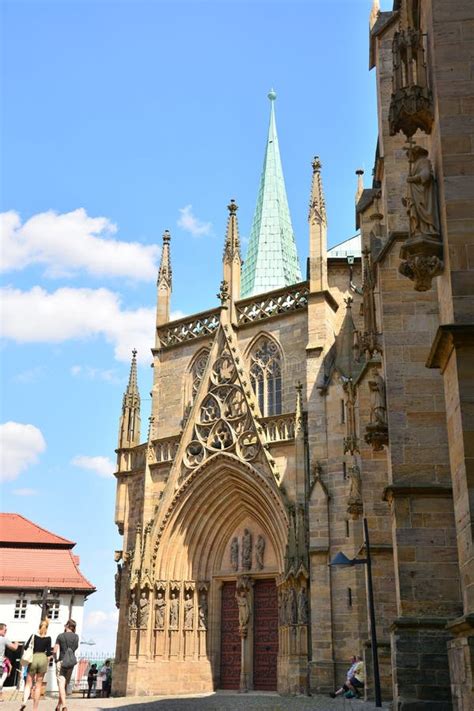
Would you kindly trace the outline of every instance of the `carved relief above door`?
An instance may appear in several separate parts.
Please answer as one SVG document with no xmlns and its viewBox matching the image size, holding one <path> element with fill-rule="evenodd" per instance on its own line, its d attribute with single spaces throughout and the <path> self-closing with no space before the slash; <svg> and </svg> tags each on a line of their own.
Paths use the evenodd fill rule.
<svg viewBox="0 0 474 711">
<path fill-rule="evenodd" d="M 239 689 L 241 665 L 241 641 L 239 633 L 239 615 L 237 603 L 235 596 L 236 590 L 236 582 L 224 582 L 222 586 L 221 597 L 221 655 L 220 688 L 225 689 Z"/>
</svg>

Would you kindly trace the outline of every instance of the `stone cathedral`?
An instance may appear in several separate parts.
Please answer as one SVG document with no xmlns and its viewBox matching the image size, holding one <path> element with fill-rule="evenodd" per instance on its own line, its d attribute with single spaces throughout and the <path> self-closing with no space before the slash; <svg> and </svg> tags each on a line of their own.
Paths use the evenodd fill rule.
<svg viewBox="0 0 474 711">
<path fill-rule="evenodd" d="M 301 272 L 285 188 L 275 117 L 275 92 L 269 92 L 270 120 L 262 174 L 247 252 L 242 263 L 237 202 L 229 201 L 218 302 L 208 311 L 170 322 L 172 283 L 171 236 L 166 230 L 158 276 L 151 415 L 146 442 L 140 439 L 140 403 L 134 354 L 120 418 L 115 519 L 124 544 L 116 554 L 116 603 L 120 610 L 114 678 L 116 694 L 165 694 L 203 692 L 215 689 L 275 690 L 283 694 L 327 693 L 344 680 L 350 655 L 363 654 L 367 670 L 366 696 L 375 693 L 365 564 L 334 568 L 328 564 L 340 550 L 351 560 L 367 556 L 363 519 L 369 532 L 382 696 L 404 711 L 473 709 L 474 571 L 473 542 L 474 478 L 474 3 L 470 0 L 394 0 L 392 11 L 381 12 L 375 0 L 370 17 L 369 63 L 377 78 L 378 137 L 371 183 L 365 188 L 362 170 L 358 173 L 355 212 L 357 234 L 328 249 L 322 163 L 315 157 L 309 175 L 308 256 Z"/>
</svg>

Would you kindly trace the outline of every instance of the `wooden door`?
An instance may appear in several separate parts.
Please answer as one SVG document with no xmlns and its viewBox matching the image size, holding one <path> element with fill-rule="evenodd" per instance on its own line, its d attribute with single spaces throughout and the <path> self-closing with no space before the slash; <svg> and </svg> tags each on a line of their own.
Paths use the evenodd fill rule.
<svg viewBox="0 0 474 711">
<path fill-rule="evenodd" d="M 235 582 L 224 582 L 222 587 L 221 606 L 221 661 L 220 688 L 225 689 L 239 689 L 240 683 L 241 661 L 241 641 L 239 633 L 239 619 L 237 602 L 235 598 L 236 586 Z"/>
<path fill-rule="evenodd" d="M 277 590 L 274 579 L 255 581 L 254 590 L 254 666 L 253 681 L 255 690 L 277 690 L 278 624 Z"/>
</svg>

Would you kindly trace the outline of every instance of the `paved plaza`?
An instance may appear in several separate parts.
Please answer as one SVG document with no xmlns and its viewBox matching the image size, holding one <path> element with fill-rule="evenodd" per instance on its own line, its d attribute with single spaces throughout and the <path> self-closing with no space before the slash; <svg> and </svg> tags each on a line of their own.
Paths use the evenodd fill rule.
<svg viewBox="0 0 474 711">
<path fill-rule="evenodd" d="M 218 692 L 213 694 L 175 697 L 121 697 L 105 699 L 84 699 L 74 696 L 68 699 L 67 711 L 98 711 L 102 709 L 124 709 L 128 711 L 261 711 L 330 711 L 334 709 L 338 711 L 367 711 L 375 709 L 374 703 L 357 700 L 332 699 L 327 696 L 299 697 L 284 697 L 271 693 L 255 693 L 242 695 L 234 692 Z M 18 711 L 21 701 L 10 701 L 6 693 L 5 701 L 2 705 L 2 711 Z M 56 704 L 56 698 L 48 698 L 40 703 L 40 711 L 54 711 Z M 27 704 L 26 711 L 32 711 L 32 701 Z M 388 702 L 383 708 L 390 708 Z"/>
</svg>

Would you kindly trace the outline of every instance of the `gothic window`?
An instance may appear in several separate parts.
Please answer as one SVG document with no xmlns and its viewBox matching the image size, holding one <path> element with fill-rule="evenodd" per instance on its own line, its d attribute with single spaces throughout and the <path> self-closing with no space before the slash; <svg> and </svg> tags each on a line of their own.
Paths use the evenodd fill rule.
<svg viewBox="0 0 474 711">
<path fill-rule="evenodd" d="M 24 597 L 21 597 L 15 601 L 14 619 L 25 619 L 26 615 L 26 610 L 28 602 Z"/>
<path fill-rule="evenodd" d="M 192 372 L 191 403 L 194 402 L 196 395 L 203 377 L 209 356 L 209 350 L 205 350 L 201 351 L 195 359 L 192 368 Z"/>
<path fill-rule="evenodd" d="M 281 357 L 280 352 L 276 344 L 268 338 L 262 336 L 257 342 L 252 350 L 250 357 L 250 373 L 252 384 L 262 415 L 267 416 L 281 414 L 282 410 L 281 397 L 282 384 L 281 383 Z"/>
</svg>

